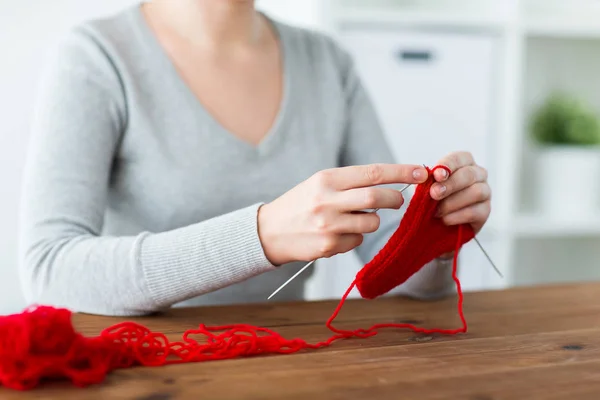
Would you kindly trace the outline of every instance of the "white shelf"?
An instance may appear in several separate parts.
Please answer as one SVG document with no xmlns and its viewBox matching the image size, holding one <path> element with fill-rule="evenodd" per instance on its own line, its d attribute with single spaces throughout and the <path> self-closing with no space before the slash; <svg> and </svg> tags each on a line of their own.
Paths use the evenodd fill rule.
<svg viewBox="0 0 600 400">
<path fill-rule="evenodd" d="M 524 31 L 528 36 L 543 37 L 568 38 L 588 38 L 592 39 L 596 38 L 600 39 L 600 23 L 594 23 L 590 21 L 572 20 L 555 17 L 553 18 L 530 18 L 524 25 Z"/>
<path fill-rule="evenodd" d="M 517 236 L 526 237 L 549 237 L 594 236 L 600 236 L 600 216 L 595 216 L 591 218 L 565 219 L 563 220 L 544 216 L 540 214 L 533 214 L 529 215 L 522 215 L 515 219 L 514 231 Z"/>
<path fill-rule="evenodd" d="M 496 31 L 505 29 L 508 25 L 509 21 L 495 15 L 490 14 L 455 12 L 443 12 L 422 10 L 400 10 L 392 8 L 371 8 L 354 7 L 341 9 L 336 18 L 340 24 L 390 24 L 415 27 L 442 29 L 474 29 L 490 31 Z"/>
<path fill-rule="evenodd" d="M 537 37 L 600 39 L 600 18 L 577 18 L 558 15 L 542 15 L 538 16 L 524 15 L 520 22 L 504 13 L 487 12 L 479 10 L 473 11 L 461 10 L 453 11 L 442 9 L 404 9 L 397 7 L 380 5 L 372 7 L 364 6 L 344 6 L 337 10 L 334 17 L 335 22 L 339 25 L 388 25 L 403 27 L 442 30 L 475 30 L 500 33 L 516 28 L 526 36 Z"/>
</svg>

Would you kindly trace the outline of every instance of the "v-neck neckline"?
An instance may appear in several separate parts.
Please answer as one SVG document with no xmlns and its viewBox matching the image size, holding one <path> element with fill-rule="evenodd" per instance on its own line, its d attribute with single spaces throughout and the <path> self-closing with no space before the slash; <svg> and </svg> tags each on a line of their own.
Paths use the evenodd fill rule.
<svg viewBox="0 0 600 400">
<path fill-rule="evenodd" d="M 203 118 L 210 123 L 212 129 L 216 130 L 226 138 L 233 145 L 257 155 L 265 155 L 277 145 L 283 139 L 286 124 L 289 119 L 289 112 L 291 99 L 293 66 L 288 53 L 288 39 L 278 23 L 264 13 L 260 12 L 269 24 L 277 36 L 282 66 L 282 94 L 276 116 L 272 124 L 258 144 L 254 144 L 242 139 L 221 124 L 207 109 L 185 81 L 164 49 L 143 15 L 142 8 L 143 3 L 137 3 L 131 8 L 131 13 L 136 29 L 152 56 L 156 58 L 168 74 L 168 81 L 174 83 L 186 99 Z"/>
</svg>

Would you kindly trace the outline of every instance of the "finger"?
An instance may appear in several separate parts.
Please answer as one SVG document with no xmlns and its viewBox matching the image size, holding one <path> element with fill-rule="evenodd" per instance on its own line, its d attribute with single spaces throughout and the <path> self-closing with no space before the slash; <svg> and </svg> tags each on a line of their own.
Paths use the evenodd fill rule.
<svg viewBox="0 0 600 400">
<path fill-rule="evenodd" d="M 380 217 L 375 213 L 370 213 L 362 212 L 360 213 L 347 213 L 339 215 L 335 220 L 331 227 L 331 232 L 338 234 L 363 234 L 375 232 L 380 227 Z"/>
<path fill-rule="evenodd" d="M 449 168 L 451 174 L 463 167 L 473 165 L 475 164 L 473 156 L 470 152 L 453 152 L 441 159 L 438 163 L 438 165 L 443 165 Z M 438 168 L 434 173 L 434 178 L 439 182 L 446 180 L 449 176 L 447 171 L 442 168 Z"/>
<path fill-rule="evenodd" d="M 363 235 L 359 234 L 345 234 L 334 238 L 332 237 L 325 238 L 318 258 L 327 258 L 341 253 L 345 253 L 352 250 L 357 247 L 361 245 L 363 241 Z"/>
<path fill-rule="evenodd" d="M 449 214 L 443 217 L 444 223 L 448 225 L 458 225 L 466 223 L 473 224 L 477 230 L 483 225 L 489 216 L 491 209 L 490 201 L 484 201 L 486 202 L 477 203 Z"/>
<path fill-rule="evenodd" d="M 387 184 L 416 184 L 424 182 L 427 178 L 427 170 L 422 166 L 417 165 L 395 164 L 371 164 L 365 165 L 343 167 L 322 171 L 320 176 L 325 180 L 325 184 L 338 190 L 343 190 Z"/>
<path fill-rule="evenodd" d="M 354 211 L 370 209 L 398 209 L 404 204 L 404 198 L 400 191 L 388 188 L 372 187 L 368 188 L 359 188 L 338 192 L 332 197 L 336 208 L 342 212 Z"/>
<path fill-rule="evenodd" d="M 432 185 L 431 190 L 432 199 L 441 200 L 447 197 L 479 182 L 485 182 L 487 178 L 487 170 L 478 166 L 467 166 L 461 168 L 454 173 L 444 182 L 437 182 Z"/>
<path fill-rule="evenodd" d="M 363 235 L 359 234 L 347 234 L 341 236 L 338 246 L 338 253 L 345 253 L 354 249 L 362 244 L 363 240 Z"/>
<path fill-rule="evenodd" d="M 491 190 L 488 184 L 479 182 L 446 198 L 438 205 L 438 217 L 443 217 L 450 214 L 474 204 L 489 200 L 491 196 Z"/>
</svg>

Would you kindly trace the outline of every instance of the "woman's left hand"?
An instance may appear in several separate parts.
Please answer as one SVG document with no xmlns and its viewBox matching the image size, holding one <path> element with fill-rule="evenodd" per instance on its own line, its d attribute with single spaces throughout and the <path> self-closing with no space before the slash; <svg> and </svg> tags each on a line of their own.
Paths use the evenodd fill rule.
<svg viewBox="0 0 600 400">
<path fill-rule="evenodd" d="M 476 234 L 480 231 L 489 217 L 491 210 L 491 189 L 487 182 L 488 174 L 486 169 L 476 164 L 472 155 L 467 152 L 456 152 L 448 155 L 437 163 L 446 166 L 452 171 L 449 177 L 444 169 L 439 168 L 434 173 L 435 182 L 431 188 L 431 195 L 433 199 L 440 200 L 438 208 L 438 217 L 442 218 L 447 225 L 456 225 L 466 223 L 470 223 Z"/>
</svg>

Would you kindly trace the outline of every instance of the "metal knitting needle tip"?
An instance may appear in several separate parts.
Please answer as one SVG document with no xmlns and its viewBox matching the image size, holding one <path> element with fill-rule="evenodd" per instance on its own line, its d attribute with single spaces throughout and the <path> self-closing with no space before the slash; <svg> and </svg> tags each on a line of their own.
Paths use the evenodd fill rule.
<svg viewBox="0 0 600 400">
<path fill-rule="evenodd" d="M 474 237 L 474 239 L 477 244 L 482 252 L 488 260 L 497 273 L 500 277 L 504 278 L 504 276 L 503 275 L 495 265 L 488 254 L 483 247 L 476 237 Z"/>
<path fill-rule="evenodd" d="M 413 184 L 407 184 L 405 187 L 400 190 L 400 193 L 402 193 L 412 185 Z M 376 209 L 371 212 L 375 213 L 381 209 L 379 208 Z"/>
<path fill-rule="evenodd" d="M 294 279 L 316 261 L 315 259 L 307 264 L 300 270 L 290 278 L 282 285 L 269 296 L 267 300 L 271 299 L 272 297 L 280 291 Z"/>
</svg>

